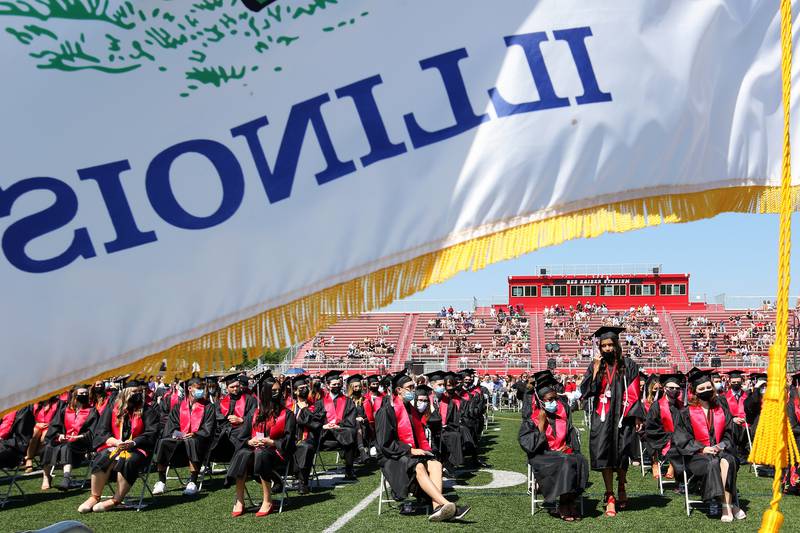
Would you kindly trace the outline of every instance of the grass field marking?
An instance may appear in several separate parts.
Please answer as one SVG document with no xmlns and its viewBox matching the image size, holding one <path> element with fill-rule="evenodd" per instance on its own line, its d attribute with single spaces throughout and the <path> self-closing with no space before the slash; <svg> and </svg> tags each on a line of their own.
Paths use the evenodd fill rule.
<svg viewBox="0 0 800 533">
<path fill-rule="evenodd" d="M 330 526 L 323 531 L 323 533 L 334 533 L 344 526 L 353 518 L 370 504 L 375 499 L 379 496 L 382 489 L 380 486 L 364 498 L 349 511 L 340 517 Z"/>
</svg>

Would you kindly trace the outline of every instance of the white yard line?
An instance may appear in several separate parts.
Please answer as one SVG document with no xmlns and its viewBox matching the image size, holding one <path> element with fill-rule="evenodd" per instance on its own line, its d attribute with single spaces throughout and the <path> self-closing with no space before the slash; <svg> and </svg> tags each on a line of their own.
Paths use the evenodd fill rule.
<svg viewBox="0 0 800 533">
<path fill-rule="evenodd" d="M 343 515 L 330 526 L 323 531 L 323 533 L 333 533 L 337 531 L 347 524 L 354 517 L 363 510 L 375 499 L 380 495 L 381 487 L 377 487 L 373 492 L 368 495 L 349 511 Z"/>
</svg>

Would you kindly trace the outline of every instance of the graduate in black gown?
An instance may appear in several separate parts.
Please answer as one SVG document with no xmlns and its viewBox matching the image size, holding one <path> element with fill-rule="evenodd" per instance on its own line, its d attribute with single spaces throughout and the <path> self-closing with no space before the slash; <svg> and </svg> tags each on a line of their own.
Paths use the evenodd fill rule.
<svg viewBox="0 0 800 533">
<path fill-rule="evenodd" d="M 92 450 L 93 430 L 98 418 L 97 412 L 90 404 L 89 386 L 83 385 L 71 391 L 69 402 L 62 406 L 51 421 L 46 436 L 42 462 L 43 466 L 43 491 L 50 487 L 52 481 L 51 470 L 56 465 L 63 465 L 63 477 L 61 483 L 56 487 L 60 490 L 67 490 L 71 488 L 72 476 L 72 469 L 86 459 L 88 453 Z"/>
<path fill-rule="evenodd" d="M 469 455 L 473 465 L 481 467 L 488 467 L 480 458 L 480 440 L 484 427 L 485 404 L 480 386 L 475 383 L 475 374 L 474 369 L 463 369 L 459 374 L 461 385 L 459 413 L 462 427 L 468 431 L 470 438 L 463 438 L 464 451 Z"/>
<path fill-rule="evenodd" d="M 638 455 L 637 433 L 643 426 L 644 412 L 642 407 L 639 368 L 633 360 L 623 356 L 618 334 L 625 329 L 616 327 L 601 327 L 593 334 L 599 340 L 599 351 L 587 369 L 580 388 L 582 397 L 591 402 L 592 409 L 590 417 L 590 439 L 589 443 L 591 468 L 602 472 L 605 488 L 606 516 L 615 516 L 618 510 L 626 509 L 627 495 L 625 488 L 627 469 L 630 461 Z M 616 471 L 618 478 L 618 492 L 615 498 L 613 488 L 613 476 Z"/>
<path fill-rule="evenodd" d="M 374 440 L 373 430 L 374 426 L 374 415 L 371 402 L 364 396 L 362 382 L 363 376 L 359 374 L 355 374 L 348 377 L 346 381 L 347 387 L 347 396 L 353 402 L 356 412 L 357 446 L 359 461 L 364 464 L 369 458 L 368 449 L 371 447 Z"/>
<path fill-rule="evenodd" d="M 78 509 L 79 513 L 104 512 L 120 505 L 139 475 L 146 466 L 154 448 L 158 435 L 158 415 L 155 409 L 145 405 L 144 392 L 145 384 L 133 381 L 128 383 L 116 396 L 112 405 L 106 408 L 95 426 L 93 444 L 97 452 L 91 463 L 91 495 Z M 116 490 L 112 499 L 100 501 L 103 490 L 110 476 L 115 476 Z"/>
<path fill-rule="evenodd" d="M 306 494 L 310 492 L 308 481 L 313 464 L 318 441 L 321 429 L 326 420 L 324 407 L 321 399 L 314 401 L 311 395 L 309 378 L 305 375 L 298 375 L 292 379 L 293 389 L 293 395 L 290 408 L 296 417 L 296 439 L 297 445 L 294 455 L 295 473 L 298 482 L 297 486 L 299 494 Z"/>
<path fill-rule="evenodd" d="M 320 448 L 324 450 L 341 450 L 345 460 L 345 480 L 356 480 L 354 465 L 357 449 L 356 409 L 353 401 L 344 394 L 343 387 L 342 372 L 333 370 L 324 375 L 327 391 L 323 393 L 322 400 L 325 416 L 325 422 L 322 428 Z"/>
<path fill-rule="evenodd" d="M 663 393 L 660 398 L 652 403 L 646 417 L 644 431 L 645 439 L 657 462 L 669 461 L 669 467 L 664 477 L 668 480 L 674 480 L 676 476 L 682 478 L 682 458 L 674 442 L 673 436 L 680 412 L 684 405 L 683 394 L 685 387 L 685 376 L 681 373 L 665 374 L 660 376 L 660 383 L 663 389 Z M 661 475 L 658 465 L 654 463 L 653 470 L 654 474 Z M 676 486 L 676 492 L 682 492 L 680 486 Z"/>
<path fill-rule="evenodd" d="M 424 428 L 424 409 L 418 409 L 413 379 L 401 371 L 392 378 L 392 393 L 384 398 L 380 409 L 376 414 L 376 445 L 379 463 L 383 473 L 391 488 L 394 498 L 399 501 L 404 500 L 415 488 L 419 488 L 433 503 L 433 512 L 429 517 L 429 521 L 442 521 L 464 516 L 470 508 L 457 508 L 455 504 L 447 500 L 442 493 L 442 464 L 435 458 Z"/>
<path fill-rule="evenodd" d="M 173 408 L 163 429 L 161 437 L 156 447 L 154 459 L 158 470 L 158 479 L 153 489 L 153 495 L 162 494 L 166 488 L 166 471 L 168 466 L 178 467 L 189 466 L 190 477 L 184 490 L 184 495 L 195 495 L 198 491 L 197 480 L 215 433 L 216 419 L 216 410 L 207 397 L 204 381 L 199 378 L 192 378 L 186 382 L 186 397 Z"/>
<path fill-rule="evenodd" d="M 743 404 L 745 421 L 750 431 L 751 438 L 754 438 L 760 417 L 764 394 L 766 389 L 767 377 L 767 373 L 753 373 L 749 376 L 753 383 L 752 389 L 745 399 Z"/>
<path fill-rule="evenodd" d="M 527 455 L 529 463 L 534 470 L 537 485 L 546 502 L 550 504 L 558 503 L 558 515 L 565 521 L 572 522 L 581 518 L 576 505 L 576 497 L 582 493 L 587 486 L 589 469 L 586 459 L 580 454 L 580 442 L 578 434 L 571 421 L 571 411 L 566 401 L 558 396 L 556 389 L 557 381 L 548 369 L 535 374 L 535 392 L 530 418 L 522 421 L 518 438 L 520 445 Z"/>
<path fill-rule="evenodd" d="M 27 406 L 19 410 L 10 412 L 0 419 L 0 468 L 11 469 L 15 468 L 25 456 L 26 451 L 33 433 L 33 428 L 35 423 L 32 411 L 31 406 Z"/>
<path fill-rule="evenodd" d="M 248 475 L 254 475 L 259 479 L 262 487 L 262 502 L 256 517 L 263 517 L 273 513 L 272 493 L 282 489 L 281 480 L 286 468 L 286 463 L 294 455 L 296 442 L 296 419 L 294 413 L 285 407 L 280 383 L 270 375 L 266 375 L 257 385 L 259 402 L 257 408 L 245 420 L 244 429 L 250 437 L 244 446 L 238 449 L 232 460 L 226 476 L 230 480 L 235 480 L 236 488 L 235 502 L 231 515 L 235 517 L 241 516 L 245 509 L 244 503 L 245 485 Z"/>
<path fill-rule="evenodd" d="M 455 393 L 455 374 L 451 372 L 437 372 L 426 374 L 432 392 L 430 396 L 431 414 L 428 420 L 428 426 L 432 434 L 432 445 L 434 452 L 444 465 L 445 472 L 449 475 L 453 473 L 453 470 L 463 464 L 463 458 L 459 411 L 458 405 L 459 401 Z"/>
<path fill-rule="evenodd" d="M 215 462 L 229 462 L 237 450 L 244 446 L 250 437 L 244 428 L 244 420 L 256 409 L 257 401 L 253 395 L 243 392 L 241 380 L 238 373 L 229 375 L 224 378 L 227 395 L 223 396 L 215 405 L 216 411 L 216 421 L 215 436 L 212 445 L 211 460 Z"/>
<path fill-rule="evenodd" d="M 691 473 L 701 479 L 701 494 L 704 501 L 722 503 L 721 521 L 726 522 L 746 518 L 744 511 L 739 508 L 736 485 L 738 461 L 733 452 L 733 422 L 729 411 L 716 400 L 718 396 L 708 372 L 693 368 L 687 375 L 693 395 L 688 404 L 681 412 L 673 438 L 680 453 L 690 458 L 687 467 Z"/>
<path fill-rule="evenodd" d="M 796 442 L 800 443 L 800 373 L 796 373 L 791 378 L 788 394 L 787 413 L 791 428 Z M 800 494 L 800 465 L 795 464 L 788 467 L 784 473 L 784 485 L 787 493 L 796 495 Z"/>
</svg>

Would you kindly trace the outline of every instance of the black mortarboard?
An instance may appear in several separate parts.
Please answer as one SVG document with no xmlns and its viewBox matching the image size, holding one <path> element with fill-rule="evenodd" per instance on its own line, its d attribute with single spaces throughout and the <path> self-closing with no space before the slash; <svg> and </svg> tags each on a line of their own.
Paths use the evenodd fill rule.
<svg viewBox="0 0 800 533">
<path fill-rule="evenodd" d="M 239 378 L 240 374 L 241 373 L 237 372 L 232 374 L 226 375 L 223 379 L 227 386 L 228 385 L 232 384 L 234 382 L 240 382 Z"/>
<path fill-rule="evenodd" d="M 250 379 L 246 374 L 242 374 L 238 376 L 238 378 L 240 385 L 244 388 L 250 387 L 249 386 Z"/>
<path fill-rule="evenodd" d="M 620 334 L 625 331 L 625 327 L 602 326 L 594 332 L 592 336 L 601 340 L 605 338 L 610 338 L 618 340 Z"/>
<path fill-rule="evenodd" d="M 136 388 L 146 386 L 144 382 L 136 380 L 131 380 L 126 382 L 124 388 Z"/>
<path fill-rule="evenodd" d="M 404 370 L 396 373 L 391 377 L 391 381 L 392 389 L 399 387 L 410 381 L 412 381 L 411 377 L 406 374 Z"/>
<path fill-rule="evenodd" d="M 274 378 L 271 370 L 267 369 L 253 376 L 256 382 L 256 386 L 261 385 L 266 379 L 270 378 Z"/>
<path fill-rule="evenodd" d="M 532 376 L 537 394 L 545 394 L 549 389 L 553 389 L 557 383 L 555 378 L 551 371 L 546 369 L 541 371 L 535 372 Z"/>
<path fill-rule="evenodd" d="M 188 387 L 187 388 L 192 385 L 201 385 L 205 382 L 198 377 L 193 377 L 191 378 L 185 382 L 185 387 Z"/>
<path fill-rule="evenodd" d="M 418 385 L 415 390 L 415 394 L 418 396 L 428 396 L 431 394 L 432 390 L 429 386 L 425 385 Z"/>
<path fill-rule="evenodd" d="M 347 385 L 349 385 L 353 382 L 358 382 L 360 383 L 364 377 L 360 374 L 354 374 L 356 375 L 349 376 L 346 381 Z"/>
<path fill-rule="evenodd" d="M 752 373 L 748 375 L 752 380 L 757 381 L 762 379 L 766 381 L 768 376 L 767 373 Z"/>
<path fill-rule="evenodd" d="M 791 376 L 792 384 L 795 385 L 800 385 L 800 372 L 799 372 L 797 373 L 796 373 Z"/>
<path fill-rule="evenodd" d="M 670 381 L 682 386 L 685 378 L 684 374 L 680 372 L 676 373 L 670 374 L 661 374 L 659 380 L 663 387 Z"/>
<path fill-rule="evenodd" d="M 719 371 L 711 369 L 709 372 L 710 377 L 721 377 Z"/>
<path fill-rule="evenodd" d="M 439 370 L 432 372 L 425 374 L 425 375 L 429 382 L 438 381 L 443 379 L 445 374 L 443 371 L 437 371 Z"/>
<path fill-rule="evenodd" d="M 711 381 L 711 371 L 707 370 L 701 370 L 697 367 L 693 367 L 687 374 L 686 376 L 691 385 L 695 388 L 699 385 L 707 381 Z"/>
<path fill-rule="evenodd" d="M 460 372 L 461 374 L 473 376 L 475 374 L 475 370 L 471 368 L 468 368 L 464 369 Z"/>
<path fill-rule="evenodd" d="M 341 379 L 342 371 L 336 370 L 331 370 L 323 375 L 323 380 L 327 383 L 328 383 L 333 380 L 336 380 Z"/>
<path fill-rule="evenodd" d="M 382 380 L 382 376 L 379 374 L 373 374 L 366 377 L 368 384 L 373 383 L 380 383 Z"/>
<path fill-rule="evenodd" d="M 292 386 L 296 388 L 300 386 L 306 385 L 307 387 L 308 383 L 308 376 L 303 374 L 302 374 L 294 376 L 291 380 L 292 384 Z"/>
<path fill-rule="evenodd" d="M 736 369 L 738 370 L 734 370 L 726 372 L 727 375 L 731 378 L 743 378 L 744 374 L 745 373 L 741 370 Z"/>
<path fill-rule="evenodd" d="M 456 381 L 458 377 L 454 372 L 450 371 L 446 372 L 444 372 L 442 379 L 445 380 L 451 380 Z"/>
</svg>

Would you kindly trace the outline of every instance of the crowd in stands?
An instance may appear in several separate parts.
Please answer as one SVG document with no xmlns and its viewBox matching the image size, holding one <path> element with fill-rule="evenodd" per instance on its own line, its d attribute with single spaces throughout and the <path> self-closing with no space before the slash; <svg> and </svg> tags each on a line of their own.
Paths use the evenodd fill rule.
<svg viewBox="0 0 800 533">
<path fill-rule="evenodd" d="M 731 315 L 726 319 L 710 319 L 703 315 L 686 317 L 685 325 L 689 327 L 689 336 L 691 340 L 690 351 L 693 364 L 716 367 L 732 365 L 753 366 L 762 366 L 766 364 L 766 353 L 775 340 L 775 322 L 770 320 L 767 314 L 769 308 L 765 305 L 765 309 L 749 310 L 742 314 Z"/>
</svg>

